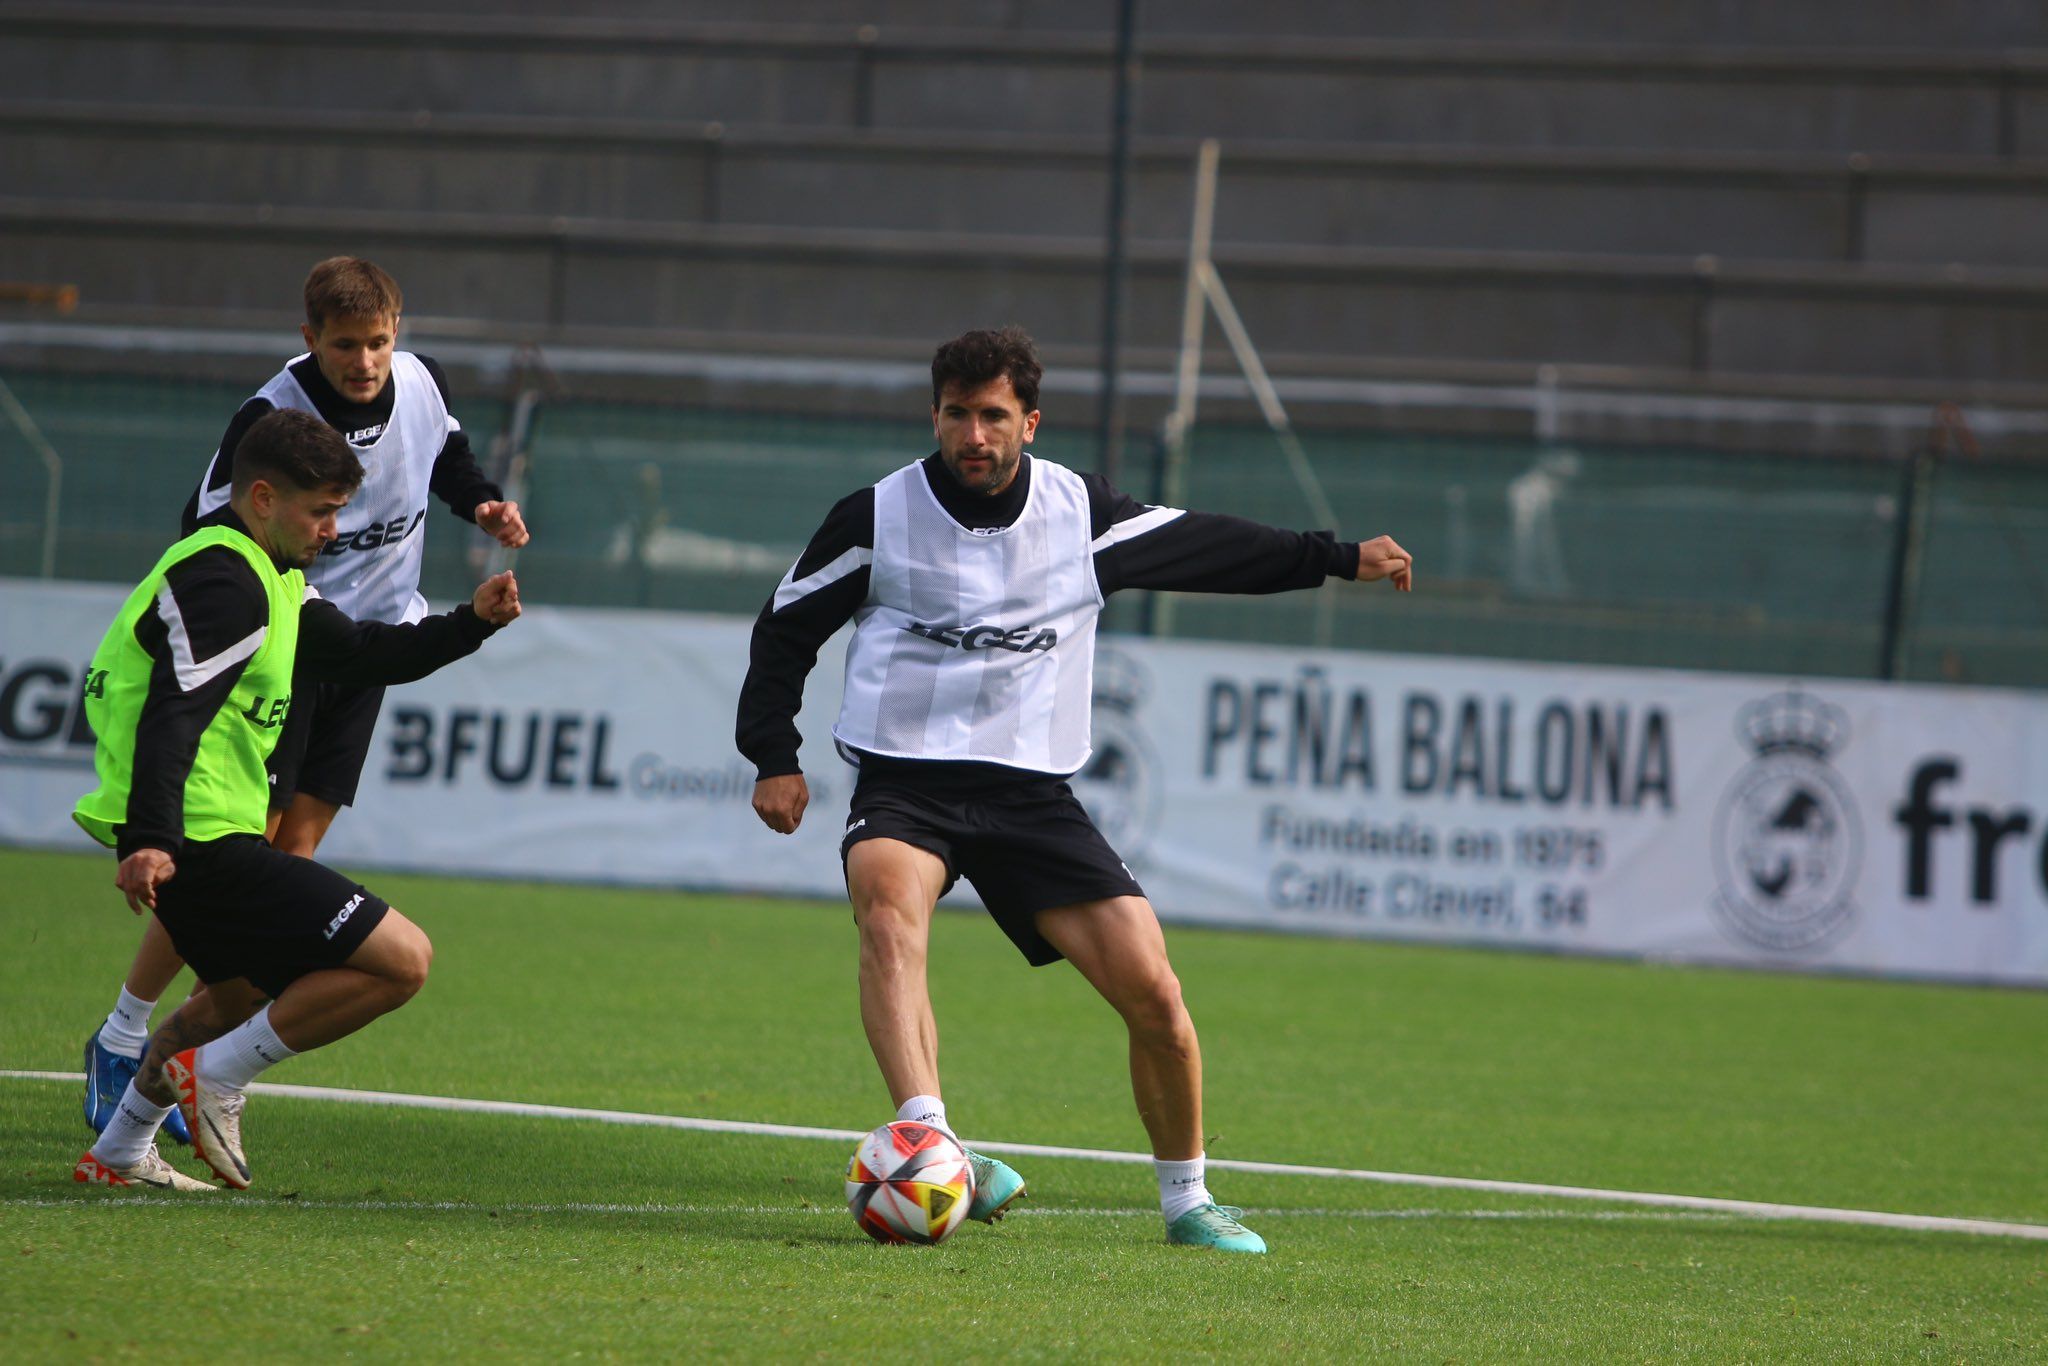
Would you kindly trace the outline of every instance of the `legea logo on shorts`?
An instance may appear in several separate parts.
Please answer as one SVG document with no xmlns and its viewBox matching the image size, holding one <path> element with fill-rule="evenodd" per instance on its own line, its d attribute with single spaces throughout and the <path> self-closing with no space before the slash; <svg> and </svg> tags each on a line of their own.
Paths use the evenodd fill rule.
<svg viewBox="0 0 2048 1366">
<path fill-rule="evenodd" d="M 324 933 L 324 939 L 331 940 L 364 901 L 364 895 L 358 892 L 346 903 L 328 925 Z"/>
</svg>

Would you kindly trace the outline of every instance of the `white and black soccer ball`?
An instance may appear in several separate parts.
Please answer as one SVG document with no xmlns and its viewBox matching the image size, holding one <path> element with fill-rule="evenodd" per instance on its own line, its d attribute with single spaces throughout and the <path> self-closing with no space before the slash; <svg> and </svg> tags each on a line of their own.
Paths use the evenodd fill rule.
<svg viewBox="0 0 2048 1366">
<path fill-rule="evenodd" d="M 935 1245 L 946 1240 L 966 1221 L 975 1191 L 971 1160 L 958 1141 L 941 1129 L 919 1122 L 898 1120 L 875 1129 L 862 1139 L 848 1167 L 846 1186 L 848 1205 L 859 1227 L 879 1243 Z"/>
</svg>

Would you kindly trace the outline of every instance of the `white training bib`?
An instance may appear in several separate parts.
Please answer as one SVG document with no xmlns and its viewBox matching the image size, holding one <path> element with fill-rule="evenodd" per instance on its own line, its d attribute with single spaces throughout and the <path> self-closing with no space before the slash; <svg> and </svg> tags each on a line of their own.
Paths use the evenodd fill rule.
<svg viewBox="0 0 2048 1366">
<path fill-rule="evenodd" d="M 432 471 L 454 423 L 432 375 L 412 353 L 394 352 L 390 381 L 394 401 L 388 425 L 370 445 L 353 447 L 365 471 L 363 484 L 337 518 L 338 535 L 304 572 L 307 583 L 353 619 L 412 623 L 425 615 L 427 604 L 418 592 Z M 275 408 L 319 412 L 289 368 L 304 356 L 294 359 L 256 393 Z M 230 485 L 209 491 L 212 467 L 203 478 L 196 510 L 203 518 L 229 501 Z"/>
<path fill-rule="evenodd" d="M 1092 565 L 1090 504 L 1084 481 L 1063 466 L 1033 458 L 1026 507 L 1013 526 L 977 533 L 961 526 L 936 501 L 921 463 L 900 469 L 875 485 L 875 526 L 868 598 L 857 611 L 846 657 L 844 699 L 834 735 L 845 746 L 893 757 L 984 761 L 1059 775 L 1077 771 L 1089 757 L 1095 626 L 1104 601 Z"/>
</svg>

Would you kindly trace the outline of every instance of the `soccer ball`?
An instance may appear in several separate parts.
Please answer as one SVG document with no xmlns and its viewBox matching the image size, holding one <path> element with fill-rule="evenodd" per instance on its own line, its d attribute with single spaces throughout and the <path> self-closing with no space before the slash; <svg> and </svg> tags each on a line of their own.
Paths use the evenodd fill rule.
<svg viewBox="0 0 2048 1366">
<path fill-rule="evenodd" d="M 858 1226 L 876 1241 L 887 1244 L 939 1244 L 951 1236 L 966 1220 L 975 1193 L 971 1161 L 962 1146 L 944 1131 L 916 1121 L 895 1121 L 875 1129 L 863 1138 L 849 1164 L 846 1181 L 847 1202 Z"/>
</svg>

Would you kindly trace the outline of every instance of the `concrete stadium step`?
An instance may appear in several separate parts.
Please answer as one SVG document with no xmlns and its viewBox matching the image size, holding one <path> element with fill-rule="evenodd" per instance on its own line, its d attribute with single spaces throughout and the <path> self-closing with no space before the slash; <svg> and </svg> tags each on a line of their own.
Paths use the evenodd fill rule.
<svg viewBox="0 0 2048 1366">
<path fill-rule="evenodd" d="M 2048 385 L 1676 371 L 1641 365 L 1589 366 L 1302 354 L 1268 347 L 1262 354 L 1298 430 L 1380 431 L 1558 443 L 1634 444 L 1762 453 L 1774 459 L 1815 455 L 1899 459 L 1924 448 L 1940 405 L 1960 404 L 1985 459 L 2040 462 L 2048 448 Z M 546 329 L 435 315 L 436 290 L 407 308 L 406 345 L 441 362 L 468 417 L 490 396 L 505 396 L 537 338 L 561 392 L 577 400 L 848 421 L 900 421 L 924 408 L 933 339 L 815 332 L 767 334 L 583 325 Z M 62 319 L 0 305 L 0 370 L 11 376 L 120 375 L 178 388 L 213 381 L 242 387 L 296 349 L 300 316 L 286 298 L 249 311 L 87 303 Z M 1149 340 L 1122 348 L 1127 466 L 1149 469 L 1154 439 L 1172 403 L 1178 359 L 1170 343 Z M 1044 343 L 1043 407 L 1054 430 L 1079 431 L 1092 421 L 1099 395 L 1099 347 L 1091 341 Z M 1202 422 L 1264 431 L 1257 403 L 1228 352 L 1212 339 L 1201 394 Z"/>
<path fill-rule="evenodd" d="M 1923 0 L 1805 0 L 1795 5 L 1752 0 L 1700 5 L 1646 4 L 1639 0 L 1436 0 L 1428 5 L 1327 0 L 1176 0 L 1139 6 L 1140 29 L 1150 34 L 1374 38 L 1455 39 L 1483 33 L 1496 42 L 1619 42 L 1730 45 L 1781 44 L 1833 49 L 1896 46 L 1932 51 L 2048 43 L 2048 10 L 2013 0 L 1950 0 L 1935 15 Z M 1116 24 L 1115 6 L 1099 0 L 776 0 L 756 11 L 790 24 L 860 23 L 889 28 L 967 27 L 1017 30 L 1108 31 Z M 588 18 L 717 22 L 732 18 L 730 0 L 580 0 L 576 12 Z M 497 13 L 536 16 L 560 13 L 559 0 L 494 0 Z M 349 0 L 348 9 L 363 12 L 414 12 L 418 0 Z M 276 10 L 328 10 L 324 0 L 278 0 Z"/>
<path fill-rule="evenodd" d="M 912 129 L 1095 133 L 1108 125 L 1112 47 L 1106 33 L 735 24 L 524 15 L 448 15 L 20 2 L 0 8 L 0 86 L 17 98 L 59 99 L 87 90 L 150 104 L 607 116 Z M 2017 51 L 1837 50 L 1164 34 L 1146 37 L 1139 131 L 1164 135 L 1450 144 L 2016 155 L 2048 147 L 2048 57 Z"/>
<path fill-rule="evenodd" d="M 1098 334 L 1102 264 L 1095 239 L 698 225 L 491 215 L 411 214 L 0 198 L 0 254 L 16 277 L 77 284 L 93 304 L 264 309 L 295 296 L 308 260 L 341 249 L 373 254 L 415 289 L 417 309 L 527 327 L 613 326 L 788 335 L 872 335 L 925 342 L 980 322 L 1021 321 L 1048 343 L 1086 344 Z M 2037 379 L 2048 347 L 2048 272 L 1959 267 L 1857 266 L 1524 252 L 1232 245 L 1217 250 L 1216 262 L 1253 336 L 1263 347 L 1297 353 L 1432 360 L 1644 366 L 1686 371 L 2025 383 Z M 1168 345 L 1177 334 L 1184 265 L 1181 243 L 1144 240 L 1133 244 L 1129 337 Z"/>
<path fill-rule="evenodd" d="M 354 210 L 539 214 L 652 221 L 1089 236 L 1104 231 L 1107 144 L 1099 138 L 748 127 L 633 120 L 232 110 L 97 103 L 0 101 L 0 182 L 48 196 Z M 1222 156 L 1216 235 L 1223 242 L 1677 254 L 1800 260 L 1861 260 L 2048 267 L 2048 161 L 1759 154 L 1694 154 L 1233 143 Z M 1168 240 L 1187 231 L 1193 143 L 1150 138 L 1137 145 L 1131 221 L 1134 234 Z"/>
</svg>

